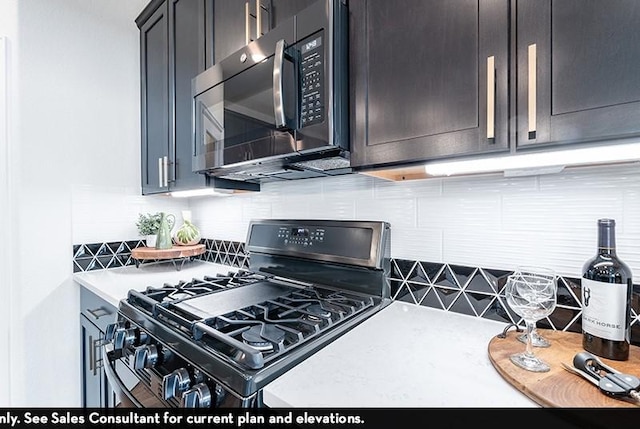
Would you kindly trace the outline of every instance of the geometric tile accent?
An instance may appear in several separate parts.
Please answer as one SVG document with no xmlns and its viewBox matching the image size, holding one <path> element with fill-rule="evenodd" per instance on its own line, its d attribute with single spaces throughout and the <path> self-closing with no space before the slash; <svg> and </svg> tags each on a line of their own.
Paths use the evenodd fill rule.
<svg viewBox="0 0 640 429">
<path fill-rule="evenodd" d="M 146 245 L 144 240 L 133 240 L 131 241 L 79 244 L 73 245 L 73 273 L 114 268 L 125 266 L 135 265 L 135 260 L 131 258 L 131 250 Z M 241 268 L 248 268 L 248 258 L 244 250 L 244 243 L 238 242 L 208 239 L 204 239 L 199 242 L 205 244 L 205 253 L 194 258 L 224 265 Z M 172 262 L 168 261 L 151 261 L 154 262 Z"/>
<path fill-rule="evenodd" d="M 79 272 L 113 268 L 131 265 L 135 265 L 135 261 L 131 259 L 131 249 L 145 245 L 144 240 L 134 240 L 130 241 L 80 244 L 73 245 L 73 272 Z"/>
<path fill-rule="evenodd" d="M 205 246 L 205 253 L 197 257 L 208 262 L 246 269 L 248 268 L 248 256 L 245 252 L 245 243 L 225 240 L 206 239 L 200 242 L 204 242 Z"/>
<path fill-rule="evenodd" d="M 392 299 L 416 304 L 438 309 L 509 323 L 523 324 L 521 318 L 510 309 L 506 302 L 504 291 L 506 280 L 512 271 L 500 270 L 441 263 L 400 259 L 392 259 L 391 264 L 390 282 Z M 558 284 L 557 306 L 553 313 L 545 319 L 538 321 L 537 327 L 574 332 L 581 332 L 581 278 L 559 277 Z M 640 345 L 640 285 L 635 284 L 633 290 L 633 294 L 630 325 L 631 329 L 631 344 Z"/>
<path fill-rule="evenodd" d="M 523 324 L 521 318 L 514 313 L 506 303 L 504 288 L 507 278 L 512 272 L 510 271 L 432 262 L 401 259 L 391 259 L 391 272 L 388 280 L 392 299 L 442 310 L 509 323 Z M 131 249 L 145 245 L 144 239 L 131 241 L 79 244 L 73 246 L 73 272 L 87 271 L 135 265 L 135 261 L 131 259 Z M 573 332 L 581 332 L 581 278 L 559 277 L 556 309 L 551 315 L 537 323 L 538 327 Z M 203 239 L 199 242 L 205 244 L 205 253 L 194 258 L 218 264 L 248 269 L 249 257 L 245 251 L 245 244 L 241 242 L 212 239 Z M 631 314 L 631 343 L 640 346 L 640 285 L 634 285 Z"/>
</svg>

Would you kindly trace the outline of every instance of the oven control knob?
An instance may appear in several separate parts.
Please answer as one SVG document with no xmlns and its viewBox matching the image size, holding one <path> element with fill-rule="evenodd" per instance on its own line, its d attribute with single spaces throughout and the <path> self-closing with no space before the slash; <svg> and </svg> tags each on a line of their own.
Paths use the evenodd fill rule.
<svg viewBox="0 0 640 429">
<path fill-rule="evenodd" d="M 152 344 L 140 346 L 135 349 L 133 366 L 135 370 L 146 368 L 153 368 L 157 364 L 159 355 L 157 347 Z"/>
<path fill-rule="evenodd" d="M 191 381 L 188 371 L 184 368 L 179 368 L 164 377 L 162 383 L 163 395 L 165 400 L 171 399 L 173 397 L 179 397 L 181 393 L 189 388 Z"/>
<path fill-rule="evenodd" d="M 120 329 L 124 329 L 125 327 L 124 322 L 120 321 L 115 323 L 108 324 L 105 330 L 105 334 L 104 339 L 105 342 L 109 342 L 113 341 L 115 332 Z"/>
<path fill-rule="evenodd" d="M 185 408 L 207 408 L 211 406 L 211 392 L 208 386 L 204 383 L 198 383 L 190 389 L 186 391 L 182 394 L 181 402 L 181 406 Z"/>
<path fill-rule="evenodd" d="M 113 336 L 113 344 L 114 350 L 122 350 L 128 347 L 133 345 L 136 339 L 136 329 L 134 328 L 124 329 L 126 328 L 121 328 L 116 330 Z"/>
</svg>

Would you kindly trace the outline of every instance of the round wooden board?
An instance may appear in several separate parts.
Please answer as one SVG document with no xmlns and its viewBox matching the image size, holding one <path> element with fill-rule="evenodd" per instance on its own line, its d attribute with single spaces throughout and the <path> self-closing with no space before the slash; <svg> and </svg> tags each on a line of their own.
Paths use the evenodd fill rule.
<svg viewBox="0 0 640 429">
<path fill-rule="evenodd" d="M 184 246 L 174 246 L 170 249 L 158 249 L 146 247 L 138 247 L 132 250 L 131 254 L 132 258 L 140 260 L 172 259 L 196 256 L 205 252 L 205 244 L 198 244 L 196 245 Z"/>
<path fill-rule="evenodd" d="M 584 351 L 582 347 L 582 334 L 542 329 L 538 329 L 539 333 L 551 342 L 551 346 L 547 348 L 534 348 L 534 353 L 550 365 L 551 371 L 544 373 L 537 373 L 524 370 L 514 365 L 509 359 L 510 354 L 521 352 L 525 350 L 525 345 L 516 339 L 520 333 L 513 330 L 508 332 L 506 338 L 500 338 L 496 336 L 490 341 L 488 349 L 490 360 L 498 372 L 512 385 L 540 405 L 544 407 L 639 407 L 640 403 L 609 397 L 599 391 L 598 387 L 584 379 L 567 371 L 562 367 L 561 361 L 572 367 L 573 357 L 578 353 Z M 630 357 L 628 361 L 615 361 L 598 357 L 603 363 L 624 373 L 640 376 L 640 347 L 631 346 Z"/>
</svg>

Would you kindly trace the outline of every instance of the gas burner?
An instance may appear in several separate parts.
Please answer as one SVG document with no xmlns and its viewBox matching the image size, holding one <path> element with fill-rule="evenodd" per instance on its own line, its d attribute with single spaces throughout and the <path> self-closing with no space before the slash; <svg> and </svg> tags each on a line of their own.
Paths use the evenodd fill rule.
<svg viewBox="0 0 640 429">
<path fill-rule="evenodd" d="M 308 313 L 312 313 L 307 315 L 309 319 L 313 320 L 330 319 L 331 317 L 331 311 L 325 309 L 319 304 L 312 304 L 305 308 Z"/>
<path fill-rule="evenodd" d="M 285 335 L 284 331 L 273 325 L 265 324 L 258 324 L 260 325 L 255 325 L 248 329 L 242 332 L 242 338 L 245 343 L 261 351 L 270 351 L 274 349 L 274 344 L 279 344 L 283 342 Z"/>
</svg>

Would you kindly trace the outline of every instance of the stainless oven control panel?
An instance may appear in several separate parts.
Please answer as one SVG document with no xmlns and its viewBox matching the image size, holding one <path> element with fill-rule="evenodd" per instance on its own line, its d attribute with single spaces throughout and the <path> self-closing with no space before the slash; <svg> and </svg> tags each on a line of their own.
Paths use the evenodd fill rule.
<svg viewBox="0 0 640 429">
<path fill-rule="evenodd" d="M 280 227 L 278 231 L 278 236 L 284 245 L 296 245 L 304 247 L 311 247 L 320 243 L 324 242 L 325 234 L 325 228 L 291 227 Z"/>
</svg>

